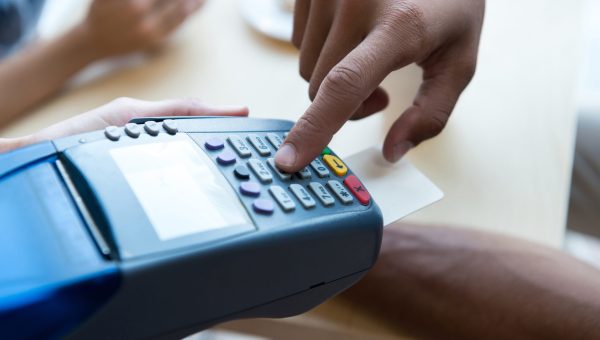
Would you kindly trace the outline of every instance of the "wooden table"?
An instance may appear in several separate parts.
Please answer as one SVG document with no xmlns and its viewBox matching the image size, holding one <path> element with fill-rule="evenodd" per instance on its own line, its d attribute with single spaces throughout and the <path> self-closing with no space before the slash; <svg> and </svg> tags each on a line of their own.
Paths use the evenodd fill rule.
<svg viewBox="0 0 600 340">
<path fill-rule="evenodd" d="M 477 75 L 461 99 L 448 126 L 440 136 L 410 152 L 409 159 L 442 188 L 446 195 L 444 200 L 407 218 L 414 222 L 463 226 L 511 234 L 554 246 L 560 246 L 564 232 L 575 131 L 575 91 L 581 4 L 580 0 L 489 0 Z M 298 53 L 290 45 L 269 40 L 256 33 L 243 23 L 234 0 L 212 1 L 177 34 L 166 50 L 131 68 L 80 83 L 22 120 L 2 131 L 1 135 L 21 135 L 124 95 L 151 100 L 173 97 L 199 97 L 210 103 L 249 105 L 252 116 L 297 119 L 308 105 L 307 85 L 298 75 Z M 333 141 L 332 147 L 343 155 L 381 142 L 388 127 L 411 101 L 419 82 L 420 71 L 413 66 L 388 76 L 384 84 L 392 96 L 391 106 L 383 113 L 359 122 L 347 124 Z M 334 299 L 306 315 L 293 319 L 305 324 L 340 327 L 352 332 L 385 335 L 395 334 L 378 321 Z M 372 137 L 356 139 L 358 135 Z"/>
</svg>

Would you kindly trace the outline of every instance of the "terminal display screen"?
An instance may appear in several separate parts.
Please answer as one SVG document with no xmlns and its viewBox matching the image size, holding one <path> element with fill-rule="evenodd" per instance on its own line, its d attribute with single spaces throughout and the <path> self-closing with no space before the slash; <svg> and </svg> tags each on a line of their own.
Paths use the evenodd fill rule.
<svg viewBox="0 0 600 340">
<path fill-rule="evenodd" d="M 242 225 L 253 224 L 231 187 L 209 158 L 187 136 L 183 139 L 124 147 L 110 150 L 110 154 L 125 178 L 153 226 L 159 239 L 163 241 L 198 233 Z"/>
</svg>

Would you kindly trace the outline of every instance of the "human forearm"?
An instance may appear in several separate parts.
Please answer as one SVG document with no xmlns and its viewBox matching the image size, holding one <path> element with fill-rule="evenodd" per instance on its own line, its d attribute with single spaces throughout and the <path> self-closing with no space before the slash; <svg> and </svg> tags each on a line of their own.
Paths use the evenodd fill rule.
<svg viewBox="0 0 600 340">
<path fill-rule="evenodd" d="M 78 26 L 53 42 L 41 42 L 11 57 L 0 64 L 0 102 L 2 106 L 0 113 L 0 127 L 19 115 L 62 89 L 66 82 L 75 74 L 91 62 L 96 59 L 96 51 L 90 47 L 86 31 L 82 26 Z"/>
<path fill-rule="evenodd" d="M 364 307 L 371 309 L 406 331 L 425 337 L 464 338 L 573 338 L 600 337 L 600 275 L 597 270 L 553 249 L 510 238 L 458 229 L 405 226 L 397 226 L 385 232 L 381 257 L 374 269 L 363 280 L 343 295 Z"/>
</svg>

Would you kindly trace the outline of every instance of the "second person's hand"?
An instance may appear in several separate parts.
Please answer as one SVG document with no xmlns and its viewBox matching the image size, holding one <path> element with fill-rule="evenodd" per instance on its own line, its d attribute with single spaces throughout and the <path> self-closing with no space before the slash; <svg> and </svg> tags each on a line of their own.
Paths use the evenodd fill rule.
<svg viewBox="0 0 600 340">
<path fill-rule="evenodd" d="M 205 0 L 94 0 L 91 5 L 87 17 L 78 28 L 83 31 L 89 44 L 88 48 L 95 51 L 95 58 L 113 57 L 154 47 L 162 43 L 192 14 L 203 4 Z"/>
<path fill-rule="evenodd" d="M 288 172 L 298 171 L 316 157 L 347 120 L 364 118 L 387 107 L 388 95 L 379 85 L 389 73 L 413 63 L 423 67 L 423 81 L 413 103 L 392 126 L 385 140 L 383 152 L 386 159 L 393 162 L 398 160 L 411 148 L 441 132 L 460 95 L 474 75 L 480 34 L 484 14 L 485 0 L 338 0 L 324 1 L 296 0 L 293 42 L 300 50 L 300 75 L 310 82 L 309 94 L 313 102 L 292 130 L 276 156 L 277 166 Z"/>
</svg>

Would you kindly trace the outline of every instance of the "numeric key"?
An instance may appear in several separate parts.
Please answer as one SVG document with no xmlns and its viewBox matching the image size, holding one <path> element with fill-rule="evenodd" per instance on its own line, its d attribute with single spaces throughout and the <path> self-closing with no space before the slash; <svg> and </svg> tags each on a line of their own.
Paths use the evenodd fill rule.
<svg viewBox="0 0 600 340">
<path fill-rule="evenodd" d="M 243 158 L 250 157 L 252 154 L 249 147 L 244 141 L 242 138 L 236 135 L 230 135 L 227 139 L 229 143 L 239 156 Z"/>
<path fill-rule="evenodd" d="M 249 161 L 248 159 L 248 164 L 251 169 L 259 179 L 260 181 L 264 183 L 268 183 L 272 182 L 273 178 L 272 174 L 271 173 L 264 164 L 260 160 L 256 159 L 250 159 Z"/>
<path fill-rule="evenodd" d="M 272 153 L 270 149 L 263 139 L 259 136 L 255 134 L 249 134 L 247 138 L 248 140 L 261 156 L 268 156 Z"/>
</svg>

